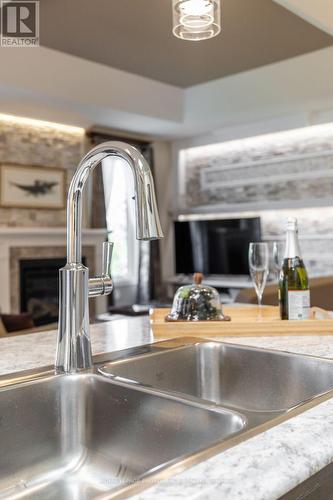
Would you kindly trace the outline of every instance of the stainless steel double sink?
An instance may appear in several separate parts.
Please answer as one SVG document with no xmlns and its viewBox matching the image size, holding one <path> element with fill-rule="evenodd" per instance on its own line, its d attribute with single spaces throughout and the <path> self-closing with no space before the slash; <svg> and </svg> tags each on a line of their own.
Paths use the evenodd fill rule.
<svg viewBox="0 0 333 500">
<path fill-rule="evenodd" d="M 55 375 L 50 368 L 0 377 L 0 498 L 67 499 L 100 499 L 126 497 L 227 448 L 320 402 L 333 396 L 333 361 L 324 359 L 188 338 L 162 342 L 96 357 L 94 370 L 76 375 Z"/>
</svg>

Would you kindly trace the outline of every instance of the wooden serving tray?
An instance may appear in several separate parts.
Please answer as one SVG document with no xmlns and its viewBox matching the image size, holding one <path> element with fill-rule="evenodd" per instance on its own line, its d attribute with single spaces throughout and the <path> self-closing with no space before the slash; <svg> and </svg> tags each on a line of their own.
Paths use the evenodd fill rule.
<svg viewBox="0 0 333 500">
<path fill-rule="evenodd" d="M 279 308 L 274 306 L 265 306 L 262 308 L 261 319 L 258 319 L 258 308 L 255 306 L 251 307 L 247 306 L 223 306 L 223 313 L 231 317 L 231 321 L 203 321 L 175 322 L 165 321 L 165 317 L 171 310 L 164 308 L 152 309 L 150 313 L 151 326 L 155 337 L 161 337 L 168 338 L 187 335 L 201 337 L 205 335 L 211 337 L 223 336 L 224 337 L 276 336 L 287 335 L 303 336 L 314 335 L 333 335 L 333 320 L 325 310 L 315 307 L 311 309 L 311 313 L 312 319 L 299 321 L 280 320 L 279 315 Z"/>
</svg>

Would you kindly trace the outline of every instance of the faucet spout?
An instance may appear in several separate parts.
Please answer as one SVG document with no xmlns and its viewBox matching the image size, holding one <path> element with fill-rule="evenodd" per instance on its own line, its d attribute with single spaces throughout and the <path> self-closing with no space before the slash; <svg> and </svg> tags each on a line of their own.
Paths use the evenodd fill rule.
<svg viewBox="0 0 333 500">
<path fill-rule="evenodd" d="M 81 160 L 75 172 L 69 188 L 67 203 L 67 265 L 59 271 L 59 319 L 58 340 L 55 366 L 57 372 L 72 373 L 92 367 L 92 359 L 89 329 L 89 312 L 88 297 L 104 294 L 111 293 L 113 287 L 111 277 L 103 272 L 103 276 L 89 280 L 89 272 L 82 262 L 82 201 L 83 189 L 90 174 L 106 157 L 116 157 L 124 159 L 131 169 L 134 180 L 136 211 L 136 233 L 137 239 L 150 240 L 163 237 L 157 207 L 153 180 L 150 168 L 144 157 L 134 147 L 122 142 L 110 141 L 95 147 Z"/>
<path fill-rule="evenodd" d="M 125 143 L 114 141 L 110 141 L 95 147 L 82 159 L 75 173 L 70 186 L 68 194 L 67 207 L 67 258 L 68 262 L 81 262 L 81 238 L 82 216 L 82 192 L 89 175 L 102 160 L 108 157 L 116 157 L 124 159 L 131 168 L 134 179 L 137 225 L 137 239 L 148 240 L 164 237 L 161 227 L 158 214 L 153 181 L 150 168 L 146 160 L 136 148 Z"/>
</svg>

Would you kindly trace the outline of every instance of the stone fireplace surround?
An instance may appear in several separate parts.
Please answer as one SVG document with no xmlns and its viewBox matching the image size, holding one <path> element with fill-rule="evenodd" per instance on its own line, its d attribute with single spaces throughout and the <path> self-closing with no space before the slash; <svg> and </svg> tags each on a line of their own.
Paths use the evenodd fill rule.
<svg viewBox="0 0 333 500">
<path fill-rule="evenodd" d="M 65 257 L 66 253 L 66 229 L 61 227 L 57 228 L 31 228 L 27 227 L 15 228 L 4 227 L 0 229 L 0 275 L 1 279 L 0 292 L 0 311 L 4 313 L 16 313 L 20 312 L 20 290 L 19 263 L 20 259 L 47 258 Z M 100 272 L 102 260 L 102 244 L 106 237 L 106 229 L 83 229 L 82 239 L 83 243 L 83 253 L 86 257 L 91 276 Z M 100 314 L 107 311 L 107 297 L 102 297 L 95 301 L 96 313 Z"/>
</svg>

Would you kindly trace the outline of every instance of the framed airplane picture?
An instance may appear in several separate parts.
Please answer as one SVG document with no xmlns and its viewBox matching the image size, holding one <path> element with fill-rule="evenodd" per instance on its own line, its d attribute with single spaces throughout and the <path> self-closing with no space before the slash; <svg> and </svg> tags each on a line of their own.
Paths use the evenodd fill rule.
<svg viewBox="0 0 333 500">
<path fill-rule="evenodd" d="M 8 163 L 1 165 L 0 176 L 0 203 L 2 207 L 25 208 L 56 209 L 63 209 L 65 206 L 65 170 L 58 168 L 35 166 L 28 166 Z"/>
</svg>

